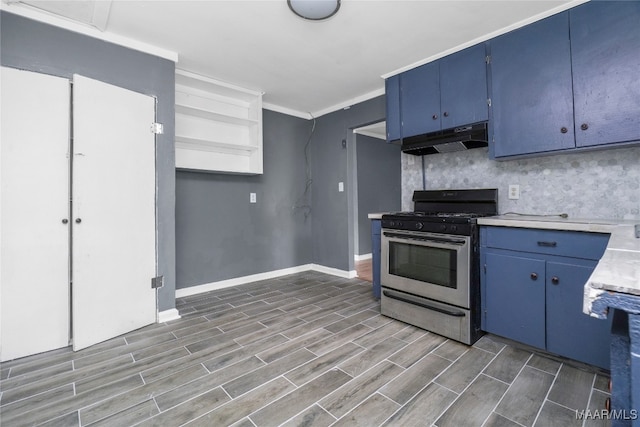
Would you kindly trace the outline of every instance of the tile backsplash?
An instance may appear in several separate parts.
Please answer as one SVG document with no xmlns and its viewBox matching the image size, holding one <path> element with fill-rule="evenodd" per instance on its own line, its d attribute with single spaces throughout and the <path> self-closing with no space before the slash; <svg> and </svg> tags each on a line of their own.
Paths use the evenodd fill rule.
<svg viewBox="0 0 640 427">
<path fill-rule="evenodd" d="M 412 193 L 417 189 L 433 190 L 440 189 L 499 188 L 499 213 L 512 212 L 541 215 L 565 213 L 574 218 L 640 219 L 640 147 L 632 147 L 579 153 L 565 154 L 516 160 L 498 161 L 489 160 L 486 148 L 418 157 L 402 154 L 402 210 L 413 210 Z M 520 185 L 520 198 L 516 200 L 507 199 L 509 184 Z"/>
</svg>

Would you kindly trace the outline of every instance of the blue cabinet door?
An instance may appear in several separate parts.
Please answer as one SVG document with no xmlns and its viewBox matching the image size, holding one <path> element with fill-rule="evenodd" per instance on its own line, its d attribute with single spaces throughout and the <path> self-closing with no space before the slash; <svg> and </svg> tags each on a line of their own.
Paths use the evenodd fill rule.
<svg viewBox="0 0 640 427">
<path fill-rule="evenodd" d="M 485 44 L 479 44 L 448 56 L 439 61 L 441 109 L 441 125 L 443 129 L 480 122 L 488 120 L 486 57 L 486 51 Z"/>
<path fill-rule="evenodd" d="M 546 278 L 547 287 L 546 296 L 547 318 L 547 351 L 554 353 L 603 368 L 610 369 L 609 361 L 611 318 L 604 320 L 593 318 L 582 312 L 583 304 L 584 287 L 595 267 L 596 261 L 574 259 L 565 261 L 547 261 Z"/>
<path fill-rule="evenodd" d="M 617 2 L 591 2 L 570 10 L 571 46 L 574 91 L 576 144 L 580 147 L 608 144 L 626 141 L 640 140 L 640 1 L 619 1 Z"/>
<path fill-rule="evenodd" d="M 573 111 L 573 102 L 568 12 L 563 12 L 491 40 L 491 77 L 492 91 L 491 95 L 493 120 L 493 157 L 501 157 L 566 149 L 575 147 Z"/>
<path fill-rule="evenodd" d="M 487 250 L 485 256 L 486 272 L 484 276 L 486 280 L 484 292 L 485 300 L 483 304 L 486 331 L 498 335 L 543 349 L 545 348 L 545 261 L 537 259 L 506 255 Z"/>
<path fill-rule="evenodd" d="M 385 86 L 386 112 L 386 124 L 387 142 L 398 142 L 401 138 L 401 122 L 400 99 L 400 75 L 396 75 L 385 79 Z"/>
<path fill-rule="evenodd" d="M 440 97 L 439 66 L 437 61 L 410 70 L 401 74 L 401 89 L 400 98 L 402 125 L 402 134 L 403 138 L 440 130 L 441 126 L 440 117 Z"/>
</svg>

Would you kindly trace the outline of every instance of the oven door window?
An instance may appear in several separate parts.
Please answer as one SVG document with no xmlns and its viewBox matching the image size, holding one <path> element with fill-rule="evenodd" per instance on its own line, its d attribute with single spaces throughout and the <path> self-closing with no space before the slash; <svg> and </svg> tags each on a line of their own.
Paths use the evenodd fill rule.
<svg viewBox="0 0 640 427">
<path fill-rule="evenodd" d="M 429 283 L 449 288 L 457 289 L 457 250 L 389 241 L 389 274 Z"/>
</svg>

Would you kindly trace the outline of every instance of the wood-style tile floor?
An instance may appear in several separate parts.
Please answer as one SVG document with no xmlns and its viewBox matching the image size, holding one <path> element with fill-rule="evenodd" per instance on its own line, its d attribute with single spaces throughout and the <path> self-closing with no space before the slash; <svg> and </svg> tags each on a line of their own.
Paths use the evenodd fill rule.
<svg viewBox="0 0 640 427">
<path fill-rule="evenodd" d="M 603 426 L 603 420 L 577 420 L 576 410 L 600 409 L 607 395 L 607 377 L 509 345 L 487 335 L 471 347 L 379 315 L 379 304 L 371 295 L 371 283 L 356 279 L 343 279 L 315 272 L 308 272 L 178 299 L 177 304 L 183 319 L 167 323 L 153 325 L 76 353 L 67 348 L 8 362 L 1 365 L 0 425 L 4 427 L 35 425 L 58 426 L 184 426 L 332 426 L 534 426 Z"/>
</svg>

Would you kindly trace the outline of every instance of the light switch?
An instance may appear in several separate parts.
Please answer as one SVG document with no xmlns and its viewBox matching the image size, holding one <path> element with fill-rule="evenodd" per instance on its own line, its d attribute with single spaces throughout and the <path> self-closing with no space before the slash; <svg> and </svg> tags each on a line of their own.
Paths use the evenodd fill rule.
<svg viewBox="0 0 640 427">
<path fill-rule="evenodd" d="M 340 192 L 344 192 L 344 184 L 343 182 L 339 182 L 338 185 L 338 191 Z"/>
</svg>

